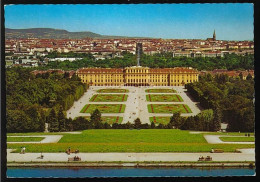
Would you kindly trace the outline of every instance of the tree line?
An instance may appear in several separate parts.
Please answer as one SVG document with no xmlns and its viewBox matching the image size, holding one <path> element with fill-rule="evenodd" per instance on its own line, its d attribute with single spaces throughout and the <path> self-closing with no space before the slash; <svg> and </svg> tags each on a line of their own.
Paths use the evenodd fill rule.
<svg viewBox="0 0 260 182">
<path fill-rule="evenodd" d="M 233 54 L 228 54 L 223 57 L 197 57 L 193 58 L 189 57 L 173 57 L 172 53 L 156 53 L 158 54 L 150 55 L 142 54 L 140 64 L 142 66 L 147 66 L 151 68 L 161 68 L 184 67 L 191 67 L 202 70 L 226 69 L 231 70 L 245 70 L 254 69 L 254 56 L 250 54 L 245 56 Z M 41 66 L 36 69 L 52 69 L 75 70 L 84 67 L 91 67 L 114 68 L 123 68 L 137 65 L 136 55 L 126 52 L 122 52 L 123 58 L 119 58 L 117 57 L 109 59 L 99 60 L 95 60 L 91 54 L 79 53 L 53 53 L 49 53 L 48 57 L 56 57 L 60 56 L 65 57 L 80 57 L 84 59 L 71 62 L 67 60 L 62 62 L 56 61 L 50 62 L 45 66 Z"/>
<path fill-rule="evenodd" d="M 18 67 L 11 68 L 6 68 L 6 97 L 7 131 L 10 132 L 28 132 L 43 131 L 45 121 L 50 112 L 51 108 L 57 111 L 61 108 L 64 111 L 69 109 L 73 104 L 77 100 L 83 95 L 87 88 L 87 85 L 82 83 L 78 77 L 74 74 L 70 79 L 68 73 L 60 74 L 56 72 L 52 73 L 38 74 L 36 76 L 32 74 L 30 69 Z"/>
<path fill-rule="evenodd" d="M 188 92 L 195 100 L 199 101 L 201 106 L 205 109 L 213 109 L 214 113 L 219 116 L 219 120 L 223 122 L 228 124 L 227 130 L 237 132 L 239 131 L 244 132 L 250 132 L 254 131 L 254 126 L 255 118 L 254 120 L 255 110 L 253 101 L 254 95 L 254 81 L 250 75 L 244 80 L 240 78 L 233 78 L 223 74 L 218 75 L 213 78 L 210 74 L 208 74 L 199 78 L 200 82 L 186 84 L 185 86 Z"/>
</svg>

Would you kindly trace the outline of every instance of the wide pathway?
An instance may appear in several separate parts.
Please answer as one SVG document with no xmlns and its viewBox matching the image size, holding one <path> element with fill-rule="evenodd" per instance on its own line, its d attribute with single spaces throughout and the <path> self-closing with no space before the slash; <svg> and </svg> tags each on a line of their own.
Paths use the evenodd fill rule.
<svg viewBox="0 0 260 182">
<path fill-rule="evenodd" d="M 43 153 L 44 157 L 43 160 L 39 158 L 42 153 L 27 153 L 23 154 L 15 153 L 10 153 L 11 151 L 9 148 L 7 151 L 7 162 L 37 162 L 42 161 L 49 162 L 47 161 L 58 162 L 67 162 L 69 157 L 74 157 L 75 155 L 81 157 L 81 161 L 87 161 L 94 162 L 103 161 L 107 162 L 118 161 L 132 162 L 137 161 L 159 161 L 163 162 L 170 161 L 198 161 L 200 156 L 206 157 L 207 156 L 211 156 L 213 161 L 255 161 L 255 152 L 249 153 L 248 152 L 242 153 L 84 153 L 72 154 L 68 155 L 64 152 L 65 153 Z"/>
</svg>

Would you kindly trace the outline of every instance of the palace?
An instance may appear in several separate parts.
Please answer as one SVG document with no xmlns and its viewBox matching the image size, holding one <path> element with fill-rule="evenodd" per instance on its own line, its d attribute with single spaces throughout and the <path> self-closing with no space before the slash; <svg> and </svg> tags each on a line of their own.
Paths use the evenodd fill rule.
<svg viewBox="0 0 260 182">
<path fill-rule="evenodd" d="M 186 83 L 190 83 L 198 81 L 198 77 L 199 73 L 197 70 L 190 67 L 161 68 L 153 68 L 138 66 L 131 67 L 127 67 L 123 69 L 109 68 L 82 68 L 77 70 L 76 73 L 83 83 L 87 83 L 93 86 L 182 86 L 186 84 Z"/>
</svg>

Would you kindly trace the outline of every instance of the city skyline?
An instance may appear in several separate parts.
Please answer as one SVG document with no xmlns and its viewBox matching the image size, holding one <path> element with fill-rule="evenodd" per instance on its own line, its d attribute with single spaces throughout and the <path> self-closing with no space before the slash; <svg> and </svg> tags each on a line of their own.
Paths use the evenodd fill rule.
<svg viewBox="0 0 260 182">
<path fill-rule="evenodd" d="M 246 3 L 244 4 L 230 4 L 150 4 L 110 5 L 11 5 L 5 6 L 5 27 L 15 29 L 40 28 L 46 28 L 63 29 L 72 32 L 77 32 L 88 31 L 103 35 L 156 38 L 171 39 L 205 39 L 212 36 L 214 30 L 216 30 L 216 38 L 219 40 L 253 40 L 253 4 Z"/>
</svg>

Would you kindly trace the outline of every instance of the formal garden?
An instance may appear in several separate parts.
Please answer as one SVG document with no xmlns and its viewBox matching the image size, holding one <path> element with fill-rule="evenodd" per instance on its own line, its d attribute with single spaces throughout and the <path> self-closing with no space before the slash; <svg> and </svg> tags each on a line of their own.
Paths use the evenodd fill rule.
<svg viewBox="0 0 260 182">
<path fill-rule="evenodd" d="M 127 99 L 128 95 L 124 94 L 96 94 L 92 96 L 89 101 L 92 102 L 122 102 L 127 101 Z"/>
<path fill-rule="evenodd" d="M 146 96 L 146 100 L 152 102 L 183 102 L 183 100 L 181 96 L 180 95 L 172 94 L 149 94 L 147 95 Z"/>
<path fill-rule="evenodd" d="M 177 112 L 184 113 L 192 113 L 192 112 L 188 105 L 184 104 L 149 104 L 147 105 L 148 109 L 148 112 L 151 113 L 173 113 Z"/>
<path fill-rule="evenodd" d="M 111 125 L 115 123 L 121 124 L 123 120 L 123 117 L 115 116 L 102 116 L 101 119 L 102 121 L 100 122 L 105 123 L 109 123 L 107 124 Z M 90 120 L 90 116 L 86 116 L 83 118 L 87 118 L 85 119 Z"/>
<path fill-rule="evenodd" d="M 81 109 L 80 113 L 91 113 L 96 109 L 97 109 L 102 113 L 124 113 L 125 109 L 125 104 L 87 104 Z"/>
<path fill-rule="evenodd" d="M 170 118 L 172 117 L 157 116 L 152 116 L 154 117 L 149 117 L 150 122 L 152 123 L 152 121 L 155 125 L 160 124 L 166 125 L 170 122 Z"/>
<path fill-rule="evenodd" d="M 150 93 L 176 93 L 176 90 L 172 89 L 146 89 L 145 92 Z"/>
<path fill-rule="evenodd" d="M 127 93 L 130 91 L 127 89 L 100 89 L 96 91 L 99 93 Z"/>
</svg>

